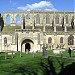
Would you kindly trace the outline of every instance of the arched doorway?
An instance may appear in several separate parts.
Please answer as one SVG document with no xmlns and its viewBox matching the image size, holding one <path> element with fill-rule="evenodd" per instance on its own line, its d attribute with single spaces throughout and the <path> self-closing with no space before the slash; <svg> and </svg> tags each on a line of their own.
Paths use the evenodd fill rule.
<svg viewBox="0 0 75 75">
<path fill-rule="evenodd" d="M 25 53 L 27 49 L 29 52 L 31 48 L 31 47 L 30 43 L 26 43 L 25 46 Z"/>
<path fill-rule="evenodd" d="M 24 39 L 21 44 L 21 51 L 24 52 L 29 51 L 27 52 L 31 51 L 32 48 L 34 43 L 32 40 L 28 39 Z"/>
</svg>

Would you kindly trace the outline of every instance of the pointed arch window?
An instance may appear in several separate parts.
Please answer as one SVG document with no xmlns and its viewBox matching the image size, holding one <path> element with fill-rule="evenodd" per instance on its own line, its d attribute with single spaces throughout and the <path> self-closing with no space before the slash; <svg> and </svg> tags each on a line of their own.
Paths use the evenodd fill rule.
<svg viewBox="0 0 75 75">
<path fill-rule="evenodd" d="M 55 18 L 55 23 L 58 24 L 59 24 L 59 18 L 58 14 Z"/>
<path fill-rule="evenodd" d="M 60 43 L 63 43 L 63 37 L 60 38 Z"/>
<path fill-rule="evenodd" d="M 46 15 L 46 24 L 49 24 L 50 22 L 50 20 L 49 15 Z"/>
<path fill-rule="evenodd" d="M 16 24 L 19 25 L 20 23 L 20 16 L 18 14 L 16 17 Z"/>
<path fill-rule="evenodd" d="M 52 38 L 50 37 L 49 36 L 48 41 L 49 44 L 52 43 Z"/>
<path fill-rule="evenodd" d="M 40 18 L 38 14 L 36 17 L 36 24 L 40 24 Z"/>
<path fill-rule="evenodd" d="M 72 35 L 71 34 L 68 38 L 68 45 L 74 45 L 74 36 Z"/>
<path fill-rule="evenodd" d="M 65 19 L 66 17 L 66 24 L 68 24 L 68 15 L 66 15 Z"/>
<path fill-rule="evenodd" d="M 7 38 L 5 36 L 4 40 L 4 44 L 6 47 L 7 43 Z"/>
<path fill-rule="evenodd" d="M 6 24 L 9 25 L 10 25 L 10 15 L 7 15 L 6 18 Z"/>
</svg>

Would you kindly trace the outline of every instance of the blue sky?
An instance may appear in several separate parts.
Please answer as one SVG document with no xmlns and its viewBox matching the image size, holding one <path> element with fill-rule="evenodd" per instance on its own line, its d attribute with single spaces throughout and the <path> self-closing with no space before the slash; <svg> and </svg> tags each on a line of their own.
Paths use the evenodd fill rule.
<svg viewBox="0 0 75 75">
<path fill-rule="evenodd" d="M 10 11 L 13 10 L 11 11 L 17 10 L 15 11 L 20 10 L 24 11 L 29 10 L 66 10 L 71 11 L 75 10 L 75 4 L 74 6 L 75 0 L 0 0 L 0 12 L 6 11 Z"/>
</svg>

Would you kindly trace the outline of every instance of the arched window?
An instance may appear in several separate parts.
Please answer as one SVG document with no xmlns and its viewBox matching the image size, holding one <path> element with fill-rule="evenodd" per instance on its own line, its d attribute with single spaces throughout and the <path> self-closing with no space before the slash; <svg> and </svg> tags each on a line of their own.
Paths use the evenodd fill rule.
<svg viewBox="0 0 75 75">
<path fill-rule="evenodd" d="M 5 36 L 4 40 L 4 44 L 6 47 L 7 43 L 7 38 Z"/>
<path fill-rule="evenodd" d="M 68 45 L 74 45 L 74 36 L 70 35 L 68 38 Z"/>
<path fill-rule="evenodd" d="M 16 24 L 19 25 L 20 23 L 20 16 L 18 14 L 16 17 Z"/>
<path fill-rule="evenodd" d="M 10 17 L 11 16 L 7 15 L 6 20 L 6 24 L 9 25 L 10 25 Z"/>
<path fill-rule="evenodd" d="M 68 15 L 66 15 L 65 19 L 66 17 L 66 24 L 68 24 Z"/>
<path fill-rule="evenodd" d="M 46 15 L 46 24 L 49 24 L 50 22 L 50 20 L 49 15 Z"/>
<path fill-rule="evenodd" d="M 36 24 L 40 24 L 40 18 L 38 14 L 36 17 Z"/>
<path fill-rule="evenodd" d="M 26 18 L 28 21 L 30 18 L 30 17 L 27 13 Z"/>
<path fill-rule="evenodd" d="M 59 16 L 57 15 L 55 19 L 55 23 L 58 24 L 59 24 Z"/>
<path fill-rule="evenodd" d="M 52 43 L 52 38 L 50 36 L 48 39 L 48 43 Z"/>
<path fill-rule="evenodd" d="M 60 38 L 60 43 L 63 43 L 63 37 Z"/>
</svg>

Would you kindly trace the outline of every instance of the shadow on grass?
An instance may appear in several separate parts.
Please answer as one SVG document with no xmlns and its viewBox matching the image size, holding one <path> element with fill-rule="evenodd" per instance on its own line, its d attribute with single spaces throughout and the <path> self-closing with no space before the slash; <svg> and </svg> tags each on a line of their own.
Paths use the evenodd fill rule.
<svg viewBox="0 0 75 75">
<path fill-rule="evenodd" d="M 41 61 L 41 66 L 43 71 L 43 75 L 56 75 L 55 69 L 53 63 L 53 61 L 48 58 L 47 62 L 48 61 L 49 62 L 45 63 Z"/>
<path fill-rule="evenodd" d="M 73 64 L 68 65 L 64 68 L 62 69 L 58 75 L 75 75 L 75 62 L 71 63 Z"/>
<path fill-rule="evenodd" d="M 32 68 L 33 67 L 28 67 L 24 65 L 20 65 L 15 68 L 14 69 L 12 72 L 12 74 L 16 74 L 27 75 L 37 75 L 37 71 Z"/>
</svg>

